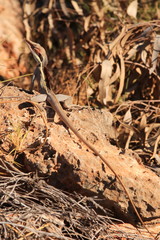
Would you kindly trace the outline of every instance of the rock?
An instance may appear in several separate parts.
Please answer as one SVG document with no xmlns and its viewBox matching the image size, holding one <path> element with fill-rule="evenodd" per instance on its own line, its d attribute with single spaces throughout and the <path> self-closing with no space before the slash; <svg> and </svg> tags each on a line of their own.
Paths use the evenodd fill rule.
<svg viewBox="0 0 160 240">
<path fill-rule="evenodd" d="M 8 132 L 8 129 L 19 124 L 24 131 L 27 131 L 27 135 L 23 140 L 23 145 L 21 144 L 21 149 L 16 150 L 24 153 L 23 163 L 25 167 L 26 171 L 36 171 L 42 176 L 47 176 L 47 183 L 71 192 L 75 191 L 86 196 L 94 196 L 98 198 L 98 202 L 103 206 L 111 210 L 117 218 L 134 223 L 138 220 L 133 210 L 130 202 L 121 185 L 115 177 L 111 170 L 106 167 L 99 157 L 92 152 L 68 129 L 60 122 L 55 124 L 51 119 L 48 123 L 49 135 L 44 146 L 36 150 L 37 145 L 44 141 L 46 127 L 43 119 L 38 109 L 32 110 L 27 108 L 19 109 L 20 103 L 15 101 L 0 105 L 0 122 L 4 132 Z M 104 122 L 106 118 L 100 110 L 83 109 L 76 111 L 68 112 L 69 118 L 82 135 L 95 146 L 110 164 L 122 180 L 130 195 L 144 222 L 154 219 L 158 219 L 160 215 L 160 184 L 159 177 L 152 171 L 139 162 L 130 153 L 121 154 L 121 151 L 116 147 L 111 145 L 108 140 L 110 138 L 109 133 L 109 129 L 111 129 L 111 124 L 107 129 L 107 123 Z M 9 95 L 22 96 L 25 98 L 31 96 L 13 87 L 5 87 L 5 91 L 3 92 L 3 96 Z M 4 149 L 8 141 L 2 143 Z M 33 118 L 35 112 L 37 116 Z M 97 121 L 101 118 L 101 122 Z"/>
</svg>

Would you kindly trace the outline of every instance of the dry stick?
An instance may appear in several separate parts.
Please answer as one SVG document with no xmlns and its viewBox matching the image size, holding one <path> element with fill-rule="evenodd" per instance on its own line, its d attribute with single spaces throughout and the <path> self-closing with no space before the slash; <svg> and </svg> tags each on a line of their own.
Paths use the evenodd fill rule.
<svg viewBox="0 0 160 240">
<path fill-rule="evenodd" d="M 119 87 L 116 98 L 115 99 L 115 103 L 117 103 L 122 93 L 124 85 L 125 79 L 125 66 L 124 62 L 125 64 L 122 54 L 119 54 L 120 61 L 121 65 L 120 80 Z"/>
<path fill-rule="evenodd" d="M 35 233 L 33 232 L 30 231 L 30 232 L 26 234 L 22 237 L 21 237 L 16 240 L 22 240 L 27 238 L 27 237 L 32 235 L 33 234 Z M 50 225 L 52 223 L 48 223 L 43 225 L 37 229 L 36 230 L 38 231 L 43 229 Z M 19 233 L 19 235 L 20 235 L 20 234 Z"/>
<path fill-rule="evenodd" d="M 159 142 L 160 142 L 160 135 L 159 135 L 156 140 L 155 142 L 154 151 L 152 156 L 151 159 L 155 157 L 156 155 L 157 150 Z"/>
<path fill-rule="evenodd" d="M 32 73 L 28 73 L 30 74 L 27 74 L 19 76 L 12 78 L 1 81 L 3 83 L 11 81 L 17 79 L 24 77 L 31 76 L 34 74 Z"/>
<path fill-rule="evenodd" d="M 43 231 L 40 231 L 36 229 L 34 229 L 30 227 L 25 226 L 21 224 L 19 224 L 13 223 L 9 221 L 7 222 L 8 221 L 4 221 L 2 222 L 1 220 L 0 225 L 7 225 L 7 224 L 11 225 L 15 227 L 19 227 L 19 228 L 28 230 L 29 231 L 34 233 L 35 234 L 41 234 L 46 236 L 47 237 L 54 237 L 58 239 L 71 240 L 73 239 L 67 237 L 59 236 L 59 234 L 51 233 Z"/>
</svg>

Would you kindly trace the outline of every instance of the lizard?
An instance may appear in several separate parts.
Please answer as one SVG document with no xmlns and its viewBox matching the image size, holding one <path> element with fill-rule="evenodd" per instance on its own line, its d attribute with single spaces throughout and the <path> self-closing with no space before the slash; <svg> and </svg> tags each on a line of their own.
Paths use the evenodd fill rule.
<svg viewBox="0 0 160 240">
<path fill-rule="evenodd" d="M 123 188 L 138 218 L 142 225 L 147 231 L 150 235 L 154 237 L 145 225 L 138 211 L 137 210 L 135 205 L 126 187 L 121 179 L 109 162 L 90 142 L 85 139 L 73 125 L 72 123 L 67 116 L 61 105 L 57 99 L 56 96 L 52 90 L 47 86 L 48 82 L 48 79 L 46 82 L 45 71 L 46 67 L 48 63 L 48 58 L 45 50 L 41 45 L 30 40 L 26 40 L 26 42 L 33 56 L 37 63 L 37 66 L 34 72 L 34 74 L 30 90 L 32 91 L 35 79 L 37 79 L 39 86 L 41 95 L 45 95 L 45 100 L 50 104 L 54 111 L 58 114 L 60 118 L 65 124 L 68 128 L 72 130 L 72 132 L 76 135 L 78 139 L 84 143 L 95 155 L 99 157 L 102 161 L 112 172 L 118 180 Z"/>
</svg>

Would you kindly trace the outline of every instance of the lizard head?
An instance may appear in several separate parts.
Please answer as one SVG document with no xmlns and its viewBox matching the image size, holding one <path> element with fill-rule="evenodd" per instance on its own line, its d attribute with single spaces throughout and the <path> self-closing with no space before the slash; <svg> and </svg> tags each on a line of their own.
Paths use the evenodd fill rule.
<svg viewBox="0 0 160 240">
<path fill-rule="evenodd" d="M 42 64 L 43 67 L 47 66 L 48 62 L 48 58 L 45 50 L 41 45 L 30 40 L 26 40 L 28 39 L 25 40 L 34 58 L 38 64 Z"/>
</svg>

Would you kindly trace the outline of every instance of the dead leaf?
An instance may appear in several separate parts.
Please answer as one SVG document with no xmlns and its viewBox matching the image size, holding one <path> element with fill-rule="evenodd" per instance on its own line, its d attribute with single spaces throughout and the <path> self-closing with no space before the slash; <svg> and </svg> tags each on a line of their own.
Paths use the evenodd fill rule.
<svg viewBox="0 0 160 240">
<path fill-rule="evenodd" d="M 114 49 L 117 45 L 118 44 L 119 45 L 121 40 L 126 34 L 126 26 L 124 26 L 121 31 L 121 33 L 117 36 L 119 37 L 115 38 L 115 40 L 110 43 L 109 46 L 109 50 L 112 51 L 112 55 L 114 55 Z"/>
<path fill-rule="evenodd" d="M 124 60 L 122 55 L 119 55 L 121 66 L 120 80 L 119 87 L 117 95 L 115 99 L 115 103 L 118 102 L 119 99 L 122 93 L 124 85 L 125 77 L 125 65 Z"/>
<path fill-rule="evenodd" d="M 158 58 L 160 51 L 160 35 L 156 34 L 153 48 L 152 59 L 152 67 L 150 69 L 150 74 L 152 74 L 156 67 Z"/>
<path fill-rule="evenodd" d="M 98 2 L 94 1 L 91 1 L 91 4 L 93 9 L 99 17 L 101 20 L 102 20 L 104 16 L 104 12 L 102 8 L 99 7 Z"/>
<path fill-rule="evenodd" d="M 120 76 L 120 68 L 118 62 L 116 65 L 116 70 L 112 77 L 110 79 L 109 85 L 110 83 L 110 85 L 114 83 Z"/>
<path fill-rule="evenodd" d="M 129 125 L 132 123 L 132 115 L 130 109 L 130 107 L 127 112 L 125 114 L 123 120 L 123 122 Z"/>
<path fill-rule="evenodd" d="M 154 146 L 154 150 L 153 154 L 151 158 L 154 158 L 157 154 L 158 147 L 160 140 L 160 135 L 159 135 L 156 140 Z"/>
<path fill-rule="evenodd" d="M 142 52 L 147 53 L 146 48 L 145 50 L 146 45 L 147 47 L 149 43 L 150 45 L 150 43 L 149 41 L 147 45 L 146 43 L 147 42 L 140 42 L 134 46 L 132 46 L 134 47 L 130 49 L 127 54 L 128 56 L 125 58 L 128 60 L 132 58 L 132 56 L 133 56 L 138 52 Z M 144 56 L 146 55 L 142 56 L 142 57 L 146 57 Z"/>
<path fill-rule="evenodd" d="M 94 58 L 94 62 L 101 63 L 102 61 L 101 56 L 101 52 L 102 51 L 98 50 L 95 55 Z"/>
<path fill-rule="evenodd" d="M 89 26 L 91 18 L 91 15 L 90 15 L 86 17 L 84 17 L 84 29 L 86 33 L 89 29 Z"/>
<path fill-rule="evenodd" d="M 70 15 L 66 6 L 65 0 L 59 0 L 60 5 L 63 12 L 65 16 L 69 17 Z"/>
<path fill-rule="evenodd" d="M 107 100 L 107 94 L 109 90 L 108 88 L 106 89 L 107 86 L 109 86 L 110 79 L 112 72 L 112 65 L 111 61 L 107 60 L 104 60 L 102 63 L 101 68 L 101 72 L 99 84 L 99 97 L 100 101 L 102 104 L 106 104 Z"/>
<path fill-rule="evenodd" d="M 132 17 L 136 19 L 137 17 L 138 2 L 139 1 L 136 0 L 132 1 L 129 5 L 127 9 L 127 14 Z"/>
<path fill-rule="evenodd" d="M 134 133 L 134 131 L 130 129 L 129 132 L 129 133 L 125 146 L 125 150 L 129 149 L 129 144 Z"/>
<path fill-rule="evenodd" d="M 140 121 L 139 128 L 141 130 L 145 128 L 147 124 L 147 119 L 145 114 L 144 113 Z"/>
<path fill-rule="evenodd" d="M 75 0 L 71 0 L 71 2 L 74 8 L 77 13 L 77 14 L 82 16 L 83 15 L 83 11 L 79 6 Z"/>
<path fill-rule="evenodd" d="M 158 123 L 152 123 L 147 127 L 145 129 L 146 134 L 145 137 L 145 141 L 147 142 L 149 138 L 149 136 L 151 132 L 154 128 L 158 128 L 159 130 L 160 124 Z"/>
<path fill-rule="evenodd" d="M 148 52 L 144 49 L 141 53 L 141 59 L 146 66 L 147 55 L 148 57 Z"/>
</svg>

